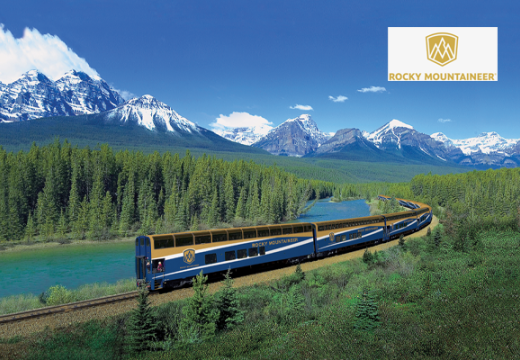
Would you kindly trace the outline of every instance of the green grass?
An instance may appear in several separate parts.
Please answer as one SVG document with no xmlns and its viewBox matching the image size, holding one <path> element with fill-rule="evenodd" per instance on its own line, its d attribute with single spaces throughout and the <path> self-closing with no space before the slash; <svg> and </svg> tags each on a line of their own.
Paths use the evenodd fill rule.
<svg viewBox="0 0 520 360">
<path fill-rule="evenodd" d="M 116 284 L 100 283 L 81 285 L 78 289 L 70 290 L 60 286 L 52 287 L 46 291 L 43 297 L 30 294 L 15 295 L 10 297 L 0 298 L 0 315 L 8 314 L 30 310 L 72 302 L 92 299 L 132 291 L 136 289 L 135 279 L 119 280 Z"/>
<path fill-rule="evenodd" d="M 197 344 L 178 344 L 175 337 L 185 300 L 166 304 L 155 308 L 159 331 L 155 351 L 138 356 L 124 353 L 124 317 L 81 325 L 46 333 L 37 341 L 25 345 L 31 347 L 31 359 L 80 359 L 88 353 L 90 359 L 252 359 L 431 359 L 435 358 L 458 359 L 514 359 L 520 352 L 520 235 L 514 232 L 487 232 L 479 235 L 474 243 L 467 243 L 466 252 L 453 251 L 453 240 L 444 237 L 438 247 L 428 238 L 411 239 L 402 247 L 394 247 L 378 254 L 377 259 L 367 264 L 358 259 L 325 267 L 305 273 L 305 280 L 299 282 L 292 275 L 270 283 L 238 289 L 241 310 L 245 311 L 245 321 L 234 330 L 218 334 L 213 340 Z M 358 329 L 361 294 L 369 288 L 375 296 L 379 319 L 371 320 L 372 331 Z M 165 341 L 169 332 L 171 340 Z"/>
</svg>

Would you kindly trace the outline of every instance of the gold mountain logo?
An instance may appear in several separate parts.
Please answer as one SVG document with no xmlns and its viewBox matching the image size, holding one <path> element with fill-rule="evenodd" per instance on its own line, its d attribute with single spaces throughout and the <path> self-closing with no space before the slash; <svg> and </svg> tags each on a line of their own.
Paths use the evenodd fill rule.
<svg viewBox="0 0 520 360">
<path fill-rule="evenodd" d="M 334 233 L 332 232 L 330 233 L 329 234 L 330 241 L 334 241 Z"/>
<path fill-rule="evenodd" d="M 456 60 L 457 58 L 458 36 L 448 33 L 443 32 L 432 34 L 426 37 L 427 59 L 441 66 L 444 66 Z"/>
<path fill-rule="evenodd" d="M 186 249 L 183 253 L 183 259 L 185 263 L 190 264 L 195 260 L 195 250 L 193 249 Z"/>
</svg>

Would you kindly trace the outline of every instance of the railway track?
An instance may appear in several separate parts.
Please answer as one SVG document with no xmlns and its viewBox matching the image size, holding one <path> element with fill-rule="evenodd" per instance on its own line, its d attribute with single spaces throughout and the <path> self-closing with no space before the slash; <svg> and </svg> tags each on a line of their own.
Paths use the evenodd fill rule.
<svg viewBox="0 0 520 360">
<path fill-rule="evenodd" d="M 46 316 L 78 310 L 121 301 L 137 297 L 138 291 L 132 291 L 126 293 L 114 295 L 88 300 L 54 306 L 46 307 L 38 309 L 3 315 L 0 316 L 0 324 L 2 324 L 24 320 L 37 318 L 42 316 Z"/>
<path fill-rule="evenodd" d="M 0 315 L 0 338 L 18 335 L 25 335 L 43 330 L 46 325 L 53 327 L 66 325 L 73 322 L 80 322 L 94 319 L 98 319 L 130 311 L 135 307 L 134 303 L 127 302 L 124 306 L 116 303 L 123 304 L 125 300 L 131 300 L 137 296 L 137 290 L 126 293 L 61 305 L 4 315 Z M 251 285 L 255 283 L 268 282 L 293 273 L 296 266 L 294 265 L 248 275 L 242 276 L 235 279 L 235 286 L 238 287 Z M 310 271 L 335 263 L 362 257 L 364 249 L 361 249 L 339 255 L 328 257 L 312 262 L 301 263 L 302 271 Z M 191 287 L 174 290 L 164 293 L 152 293 L 151 303 L 155 306 L 170 301 L 175 301 L 188 298 L 194 294 Z M 431 225 L 415 233 L 406 236 L 407 239 L 426 235 L 428 227 L 434 228 L 438 224 L 438 220 L 435 216 Z M 372 246 L 371 249 L 381 251 L 396 245 L 397 239 L 378 245 Z M 209 293 L 215 293 L 221 285 L 220 282 L 209 283 Z M 73 311 L 77 311 L 76 315 L 72 315 Z M 43 322 L 40 318 L 46 318 Z"/>
</svg>

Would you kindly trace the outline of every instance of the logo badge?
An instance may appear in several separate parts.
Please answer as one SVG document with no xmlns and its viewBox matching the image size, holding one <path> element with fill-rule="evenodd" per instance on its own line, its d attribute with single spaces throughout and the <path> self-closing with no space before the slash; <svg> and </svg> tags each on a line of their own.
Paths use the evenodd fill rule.
<svg viewBox="0 0 520 360">
<path fill-rule="evenodd" d="M 334 234 L 332 231 L 329 235 L 330 241 L 334 241 Z"/>
<path fill-rule="evenodd" d="M 183 253 L 183 259 L 185 263 L 190 264 L 195 260 L 195 250 L 193 249 L 186 249 Z"/>
<path fill-rule="evenodd" d="M 445 32 L 441 32 L 432 34 L 426 37 L 427 59 L 441 66 L 444 66 L 456 60 L 457 58 L 458 36 L 450 33 Z"/>
</svg>

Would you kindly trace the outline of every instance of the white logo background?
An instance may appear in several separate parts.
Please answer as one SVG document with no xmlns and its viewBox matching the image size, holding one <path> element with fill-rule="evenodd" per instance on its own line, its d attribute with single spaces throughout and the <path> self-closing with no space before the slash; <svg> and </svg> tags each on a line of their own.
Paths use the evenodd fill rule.
<svg viewBox="0 0 520 360">
<path fill-rule="evenodd" d="M 494 27 L 388 27 L 388 73 L 422 73 L 420 80 L 424 80 L 424 73 L 488 73 L 497 74 L 494 79 L 498 79 L 497 69 L 498 29 Z M 458 47 L 456 60 L 442 67 L 427 59 L 426 37 L 437 32 L 446 32 L 458 36 Z"/>
</svg>

